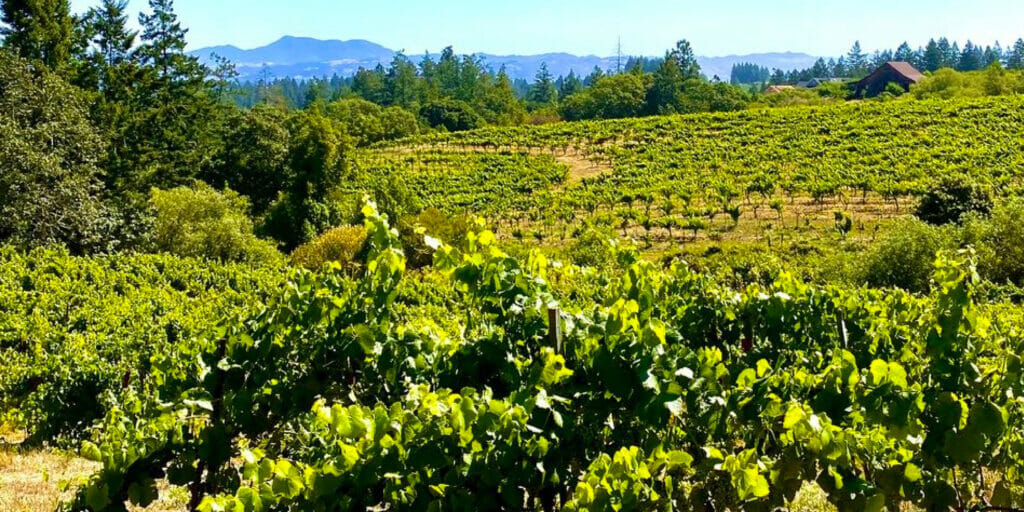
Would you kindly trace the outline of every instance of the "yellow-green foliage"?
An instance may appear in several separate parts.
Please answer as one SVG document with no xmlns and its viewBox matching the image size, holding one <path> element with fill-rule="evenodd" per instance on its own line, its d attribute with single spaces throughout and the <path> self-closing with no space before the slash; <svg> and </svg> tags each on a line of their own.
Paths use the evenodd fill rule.
<svg viewBox="0 0 1024 512">
<path fill-rule="evenodd" d="M 281 256 L 272 243 L 257 238 L 253 232 L 253 223 L 248 214 L 249 204 L 246 198 L 229 189 L 220 192 L 199 181 L 192 187 L 179 187 L 169 190 L 152 189 L 150 203 L 154 211 L 153 241 L 158 250 L 182 256 L 207 258 L 220 261 L 251 262 L 269 262 L 280 260 Z"/>
<path fill-rule="evenodd" d="M 366 229 L 361 226 L 347 226 L 331 229 L 313 241 L 301 246 L 294 251 L 291 257 L 293 264 L 312 269 L 319 269 L 327 262 L 337 262 L 348 268 L 353 268 L 358 265 L 358 257 L 364 246 L 367 235 Z"/>
<path fill-rule="evenodd" d="M 772 107 L 803 106 L 822 105 L 843 100 L 843 97 L 826 97 L 816 91 L 804 89 L 789 89 L 770 94 L 766 94 L 759 96 L 754 106 Z"/>
<path fill-rule="evenodd" d="M 997 96 L 1024 93 L 1024 73 L 1003 70 L 998 64 L 994 64 L 985 70 L 976 72 L 958 72 L 949 68 L 939 70 L 927 77 L 919 83 L 912 87 L 912 92 L 915 98 L 919 99 L 934 98 L 943 98 Z"/>
</svg>

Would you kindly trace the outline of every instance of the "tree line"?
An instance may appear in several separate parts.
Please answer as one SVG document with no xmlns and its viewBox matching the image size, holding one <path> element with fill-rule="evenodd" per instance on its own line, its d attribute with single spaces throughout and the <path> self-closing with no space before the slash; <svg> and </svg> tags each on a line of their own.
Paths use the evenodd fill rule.
<svg viewBox="0 0 1024 512">
<path fill-rule="evenodd" d="M 768 83 L 772 85 L 790 84 L 815 78 L 862 78 L 886 62 L 895 61 L 908 62 L 921 71 L 935 71 L 947 68 L 962 72 L 981 71 L 998 62 L 1004 69 L 1017 70 L 1024 69 L 1024 38 L 1018 40 L 1011 46 L 1004 49 L 999 42 L 985 46 L 968 41 L 961 47 L 958 42 L 943 37 L 930 40 L 926 45 L 913 49 L 907 41 L 893 49 L 880 50 L 870 53 L 864 52 L 859 41 L 854 44 L 846 55 L 829 59 L 819 58 L 811 68 L 788 71 L 775 69 L 769 73 L 767 69 L 750 63 L 735 63 L 732 72 L 732 82 L 738 84 Z"/>
</svg>

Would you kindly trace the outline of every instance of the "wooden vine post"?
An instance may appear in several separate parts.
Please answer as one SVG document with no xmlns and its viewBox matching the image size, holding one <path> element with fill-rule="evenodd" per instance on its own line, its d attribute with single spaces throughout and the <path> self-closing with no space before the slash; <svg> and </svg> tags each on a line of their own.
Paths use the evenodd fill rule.
<svg viewBox="0 0 1024 512">
<path fill-rule="evenodd" d="M 556 353 L 563 353 L 561 310 L 556 306 L 549 306 L 548 311 L 548 339 L 549 345 L 555 347 Z"/>
</svg>

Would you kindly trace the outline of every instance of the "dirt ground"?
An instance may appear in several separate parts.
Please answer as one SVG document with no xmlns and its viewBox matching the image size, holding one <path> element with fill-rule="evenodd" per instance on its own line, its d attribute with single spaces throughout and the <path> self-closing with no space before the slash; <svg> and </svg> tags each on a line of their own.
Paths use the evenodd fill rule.
<svg viewBox="0 0 1024 512">
<path fill-rule="evenodd" d="M 17 444 L 9 444 L 11 436 L 4 436 L 6 444 L 0 443 L 0 512 L 52 512 L 61 501 L 73 497 L 73 489 L 82 481 L 99 468 L 99 464 L 68 454 L 46 449 L 23 449 Z M 188 496 L 185 489 L 160 485 L 161 499 L 146 508 L 131 508 L 132 512 L 185 512 Z"/>
</svg>

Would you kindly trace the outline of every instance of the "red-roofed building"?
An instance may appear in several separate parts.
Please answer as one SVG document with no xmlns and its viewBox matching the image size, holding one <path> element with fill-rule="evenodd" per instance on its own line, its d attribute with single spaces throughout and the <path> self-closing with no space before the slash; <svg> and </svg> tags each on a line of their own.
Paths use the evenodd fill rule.
<svg viewBox="0 0 1024 512">
<path fill-rule="evenodd" d="M 883 93 L 888 85 L 894 83 L 902 87 L 905 91 L 909 91 L 911 85 L 919 82 L 926 77 L 910 64 L 906 62 L 893 61 L 885 63 L 867 77 L 855 84 L 854 96 L 868 98 L 875 97 Z"/>
</svg>

